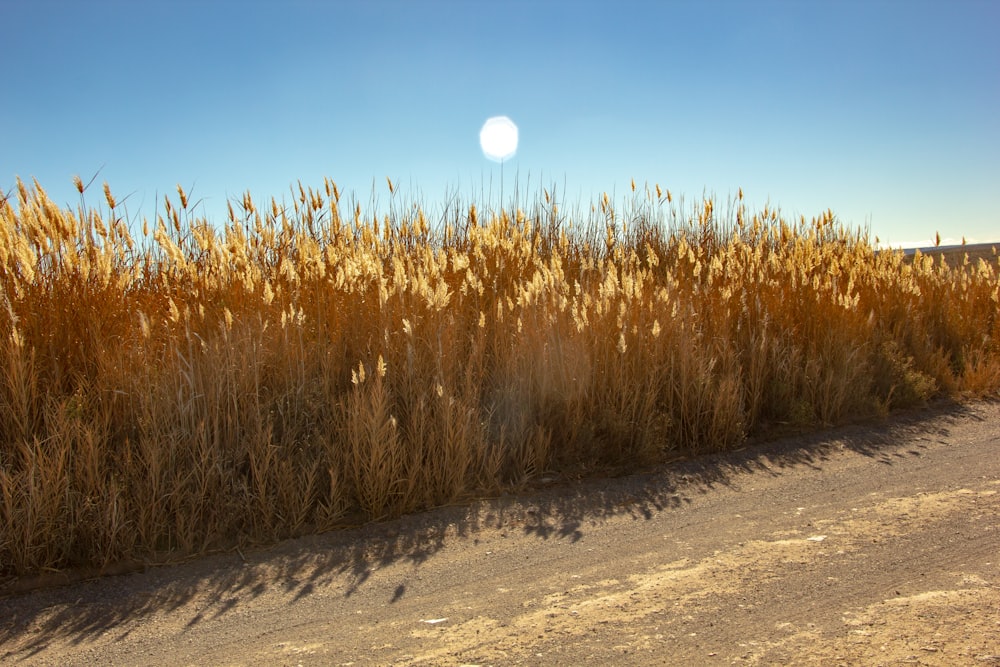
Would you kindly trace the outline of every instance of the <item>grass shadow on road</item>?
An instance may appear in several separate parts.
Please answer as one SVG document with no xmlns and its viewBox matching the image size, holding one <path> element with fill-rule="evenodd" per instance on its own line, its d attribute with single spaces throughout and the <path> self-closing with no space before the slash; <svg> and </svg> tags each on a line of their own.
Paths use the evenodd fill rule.
<svg viewBox="0 0 1000 667">
<path fill-rule="evenodd" d="M 515 531 L 544 540 L 579 541 L 589 528 L 617 516 L 649 521 L 658 514 L 684 508 L 697 497 L 720 487 L 739 488 L 743 481 L 762 475 L 777 476 L 805 467 L 819 470 L 837 451 L 851 450 L 890 466 L 901 458 L 919 455 L 927 440 L 944 440 L 956 421 L 983 419 L 981 408 L 942 402 L 926 409 L 895 415 L 891 421 L 867 421 L 809 434 L 800 434 L 766 442 L 749 443 L 741 449 L 668 464 L 626 476 L 579 480 L 553 479 L 511 494 L 285 542 L 266 549 L 215 555 L 174 566 L 152 567 L 145 571 L 0 597 L 0 660 L 30 658 L 54 642 L 80 644 L 104 635 L 123 640 L 150 615 L 178 612 L 178 632 L 238 610 L 239 606 L 267 592 L 280 593 L 291 606 L 321 590 L 326 594 L 353 596 L 378 569 L 401 565 L 417 568 L 454 540 L 486 540 Z M 385 601 L 393 603 L 406 596 L 405 581 Z"/>
</svg>

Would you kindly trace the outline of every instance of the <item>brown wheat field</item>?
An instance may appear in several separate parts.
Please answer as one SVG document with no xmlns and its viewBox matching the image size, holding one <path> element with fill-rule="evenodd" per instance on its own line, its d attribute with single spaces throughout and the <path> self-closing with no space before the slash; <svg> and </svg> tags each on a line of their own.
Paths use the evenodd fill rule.
<svg viewBox="0 0 1000 667">
<path fill-rule="evenodd" d="M 516 487 L 544 475 L 599 475 L 733 447 L 778 425 L 822 426 L 947 396 L 989 395 L 1000 387 L 1000 281 L 996 251 L 952 260 L 884 251 L 827 211 L 812 219 L 789 220 L 776 209 L 748 210 L 741 193 L 724 205 L 709 197 L 688 208 L 658 185 L 635 188 L 623 205 L 603 194 L 586 211 L 565 212 L 545 189 L 520 206 L 494 213 L 463 202 L 431 221 L 418 206 L 400 202 L 391 181 L 388 206 L 364 211 L 328 180 L 319 188 L 293 187 L 290 202 L 233 201 L 224 225 L 198 217 L 182 188 L 138 233 L 106 184 L 99 206 L 86 205 L 87 188 L 77 179 L 82 202 L 74 209 L 54 205 L 39 184 L 18 182 L 0 207 L 0 579 L 67 568 L 164 561 L 384 518 Z"/>
</svg>

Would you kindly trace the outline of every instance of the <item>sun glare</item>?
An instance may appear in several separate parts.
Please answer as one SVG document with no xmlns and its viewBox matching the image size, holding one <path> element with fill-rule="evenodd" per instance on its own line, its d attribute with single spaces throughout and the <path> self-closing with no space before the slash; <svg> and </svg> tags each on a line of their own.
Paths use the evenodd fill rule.
<svg viewBox="0 0 1000 667">
<path fill-rule="evenodd" d="M 483 126 L 480 132 L 480 143 L 485 156 L 490 159 L 499 162 L 509 158 L 515 154 L 518 142 L 518 128 L 507 116 L 490 117 Z"/>
</svg>

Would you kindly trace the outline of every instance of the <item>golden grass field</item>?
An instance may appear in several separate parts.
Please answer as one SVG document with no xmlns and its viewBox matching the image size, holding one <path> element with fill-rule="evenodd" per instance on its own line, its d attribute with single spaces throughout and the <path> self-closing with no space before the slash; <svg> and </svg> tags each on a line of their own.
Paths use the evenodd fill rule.
<svg viewBox="0 0 1000 667">
<path fill-rule="evenodd" d="M 525 483 L 544 474 L 582 475 L 621 470 L 734 446 L 777 425 L 816 426 L 889 411 L 942 395 L 985 395 L 1000 389 L 1000 282 L 996 252 L 957 262 L 876 250 L 864 233 L 843 228 L 829 210 L 810 221 L 785 219 L 777 210 L 748 211 L 740 194 L 722 214 L 713 198 L 687 210 L 660 186 L 640 188 L 618 209 L 605 194 L 583 215 L 566 215 L 545 189 L 521 209 L 489 215 L 470 203 L 450 208 L 433 224 L 417 206 L 397 202 L 391 182 L 388 211 L 365 211 L 342 200 L 335 184 L 293 190 L 292 204 L 233 202 L 225 226 L 196 217 L 183 190 L 135 237 L 107 184 L 100 207 L 88 207 L 80 180 L 81 205 L 74 210 L 54 205 L 39 185 L 19 182 L 0 210 L 0 576 L 168 559 L 273 540 L 427 508 Z"/>
</svg>

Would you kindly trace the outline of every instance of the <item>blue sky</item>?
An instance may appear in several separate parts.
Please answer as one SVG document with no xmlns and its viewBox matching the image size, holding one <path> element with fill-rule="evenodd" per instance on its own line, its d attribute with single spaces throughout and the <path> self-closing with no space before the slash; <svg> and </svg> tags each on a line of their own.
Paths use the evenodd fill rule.
<svg viewBox="0 0 1000 667">
<path fill-rule="evenodd" d="M 109 1 L 4 0 L 0 58 L 4 83 L 0 117 L 0 188 L 34 176 L 59 204 L 77 205 L 71 178 L 98 176 L 87 202 L 101 204 L 100 182 L 106 181 L 134 215 L 153 216 L 156 199 L 180 183 L 202 202 L 200 212 L 222 223 L 227 199 L 249 189 L 257 199 L 289 197 L 290 184 L 321 186 L 326 175 L 367 203 L 373 186 L 383 206 L 388 202 L 387 176 L 401 186 L 397 196 L 432 210 L 457 190 L 463 201 L 478 198 L 483 183 L 499 188 L 500 166 L 482 156 L 478 133 L 488 116 L 507 115 L 519 126 L 519 150 L 503 167 L 505 185 L 557 186 L 567 206 L 588 204 L 603 191 L 625 194 L 631 181 L 657 183 L 696 202 L 704 191 L 724 199 L 742 187 L 753 206 L 769 201 L 789 214 L 811 217 L 830 207 L 846 224 L 866 226 L 883 241 L 905 245 L 934 238 L 1000 241 L 1000 41 L 1000 2 L 955 0 L 698 2 L 414 1 L 329 2 Z"/>
</svg>

